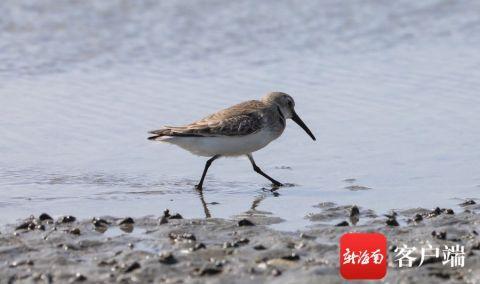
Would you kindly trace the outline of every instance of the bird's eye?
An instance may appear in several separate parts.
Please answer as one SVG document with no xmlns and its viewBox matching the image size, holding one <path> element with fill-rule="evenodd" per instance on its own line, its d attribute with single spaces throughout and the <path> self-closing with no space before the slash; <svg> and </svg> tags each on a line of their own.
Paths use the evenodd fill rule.
<svg viewBox="0 0 480 284">
<path fill-rule="evenodd" d="M 290 99 L 288 102 L 288 105 L 291 107 L 293 107 L 293 103 Z"/>
</svg>

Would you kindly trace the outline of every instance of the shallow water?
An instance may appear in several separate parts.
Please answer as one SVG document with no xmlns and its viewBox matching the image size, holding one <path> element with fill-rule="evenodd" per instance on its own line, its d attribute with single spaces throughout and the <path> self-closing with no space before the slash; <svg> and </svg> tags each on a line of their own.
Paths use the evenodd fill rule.
<svg viewBox="0 0 480 284">
<path fill-rule="evenodd" d="M 237 3 L 221 1 L 179 2 L 163 1 L 21 1 L 7 0 L 0 3 L 4 15 L 0 19 L 0 224 L 46 211 L 53 215 L 68 214 L 86 217 L 103 215 L 128 216 L 160 215 L 166 207 L 187 217 L 232 217 L 254 208 L 287 220 L 275 228 L 291 230 L 309 225 L 306 214 L 319 211 L 312 205 L 328 201 L 340 204 L 357 204 L 383 213 L 393 208 L 430 207 L 453 207 L 464 198 L 479 198 L 480 134 L 479 129 L 480 35 L 479 4 L 472 1 L 400 1 L 392 4 L 388 1 L 339 2 L 335 1 L 242 1 Z M 193 189 L 206 161 L 173 146 L 146 141 L 147 131 L 165 125 L 185 124 L 219 109 L 244 100 L 258 98 L 274 89 L 289 93 L 296 99 L 297 111 L 318 138 L 315 143 L 291 121 L 282 137 L 254 155 L 259 166 L 279 181 L 295 184 L 272 193 L 266 180 L 254 173 L 246 159 L 223 159 L 213 163 L 206 181 L 203 200 Z M 364 186 L 367 190 L 349 190 L 349 186 Z"/>
</svg>

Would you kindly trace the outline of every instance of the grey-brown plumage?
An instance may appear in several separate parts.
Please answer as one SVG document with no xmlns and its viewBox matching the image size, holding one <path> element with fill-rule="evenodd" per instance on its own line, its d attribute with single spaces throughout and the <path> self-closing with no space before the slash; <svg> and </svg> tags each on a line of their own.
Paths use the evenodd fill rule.
<svg viewBox="0 0 480 284">
<path fill-rule="evenodd" d="M 280 116 L 278 112 L 272 112 L 268 105 L 261 101 L 255 100 L 251 100 L 233 106 L 210 115 L 202 119 L 185 126 L 178 127 L 170 126 L 166 126 L 162 129 L 152 131 L 148 132 L 155 135 L 148 138 L 154 140 L 159 137 L 166 136 L 195 137 L 235 136 L 240 136 L 252 134 L 258 131 L 267 123 L 276 119 L 282 124 Z"/>
</svg>

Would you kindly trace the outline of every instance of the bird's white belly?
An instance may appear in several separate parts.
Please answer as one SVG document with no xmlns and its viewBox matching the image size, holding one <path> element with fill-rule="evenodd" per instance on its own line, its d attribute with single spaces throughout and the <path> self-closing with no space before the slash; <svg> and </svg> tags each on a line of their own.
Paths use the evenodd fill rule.
<svg viewBox="0 0 480 284">
<path fill-rule="evenodd" d="M 206 137 L 177 137 L 165 136 L 159 141 L 162 141 L 174 144 L 197 155 L 210 157 L 215 155 L 232 156 L 239 156 L 254 152 L 264 147 L 279 136 L 272 132 L 267 130 L 262 130 L 253 134 L 242 136 L 228 136 Z"/>
</svg>

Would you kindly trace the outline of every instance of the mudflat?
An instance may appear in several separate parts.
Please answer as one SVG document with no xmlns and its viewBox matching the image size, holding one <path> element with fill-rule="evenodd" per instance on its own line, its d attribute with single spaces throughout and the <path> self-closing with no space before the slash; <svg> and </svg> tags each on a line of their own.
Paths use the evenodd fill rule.
<svg viewBox="0 0 480 284">
<path fill-rule="evenodd" d="M 278 218 L 253 209 L 231 219 L 212 218 L 198 219 L 184 219 L 181 214 L 165 211 L 157 216 L 138 218 L 102 216 L 78 221 L 74 216 L 64 216 L 53 218 L 47 214 L 32 216 L 15 224 L 5 226 L 0 235 L 0 273 L 3 283 L 29 283 L 33 282 L 54 283 L 76 282 L 95 283 L 266 283 L 340 283 L 344 281 L 339 274 L 339 237 L 346 232 L 381 232 L 388 238 L 388 273 L 384 281 L 395 283 L 437 283 L 442 280 L 451 283 L 478 283 L 480 279 L 480 225 L 479 204 L 473 200 L 468 200 L 461 205 L 462 213 L 446 208 L 425 209 L 413 208 L 379 216 L 372 210 L 350 205 L 341 206 L 333 203 L 324 203 L 317 205 L 321 212 L 305 216 L 315 224 L 301 231 L 289 232 L 274 230 L 269 225 L 282 221 Z M 441 248 L 459 245 L 464 247 L 464 267 L 453 267 L 442 258 L 426 257 L 420 266 L 420 248 L 428 245 Z M 417 259 L 410 268 L 400 267 L 397 259 L 398 249 L 405 246 L 418 247 L 411 255 Z"/>
</svg>

